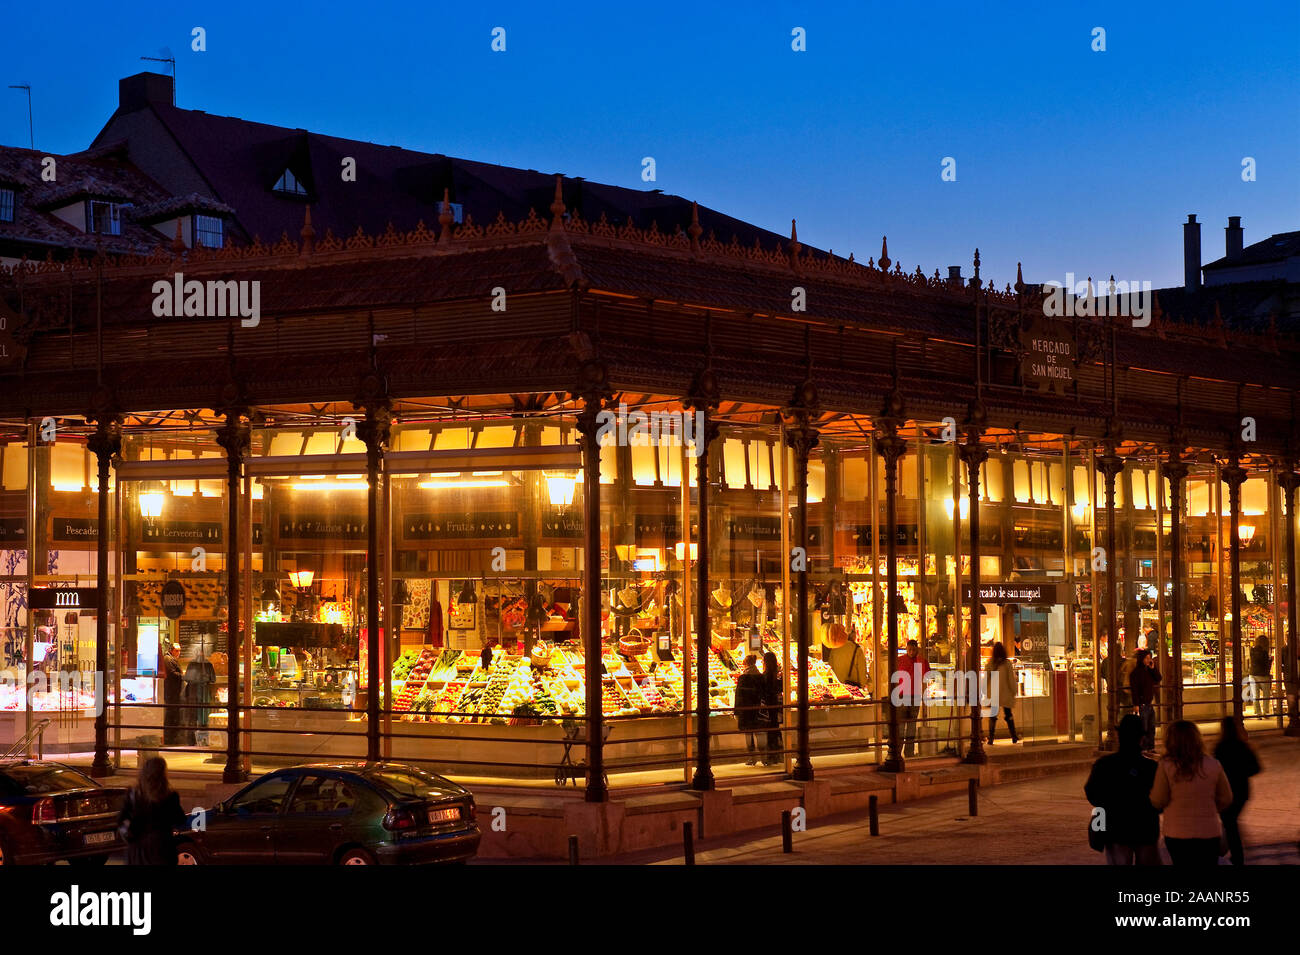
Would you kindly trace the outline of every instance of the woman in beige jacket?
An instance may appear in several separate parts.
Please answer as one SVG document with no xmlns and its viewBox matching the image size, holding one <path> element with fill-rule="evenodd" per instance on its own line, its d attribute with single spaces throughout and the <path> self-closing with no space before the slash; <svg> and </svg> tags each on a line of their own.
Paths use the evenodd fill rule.
<svg viewBox="0 0 1300 955">
<path fill-rule="evenodd" d="M 1232 804 L 1232 791 L 1224 770 L 1217 760 L 1206 754 L 1203 739 L 1195 723 L 1180 719 L 1169 726 L 1165 736 L 1166 751 L 1158 766 L 1150 796 L 1152 805 L 1163 812 L 1164 838 L 1172 863 L 1176 865 L 1217 865 L 1220 852 L 1221 823 L 1219 813 Z"/>
<path fill-rule="evenodd" d="M 991 746 L 994 742 L 998 708 L 1002 709 L 1013 744 L 1020 742 L 1014 721 L 1012 710 L 1017 694 L 1018 680 L 1014 665 L 1007 655 L 1004 645 L 1000 642 L 995 642 L 992 649 L 992 656 L 987 669 L 988 691 L 990 695 L 990 712 L 988 742 Z"/>
</svg>

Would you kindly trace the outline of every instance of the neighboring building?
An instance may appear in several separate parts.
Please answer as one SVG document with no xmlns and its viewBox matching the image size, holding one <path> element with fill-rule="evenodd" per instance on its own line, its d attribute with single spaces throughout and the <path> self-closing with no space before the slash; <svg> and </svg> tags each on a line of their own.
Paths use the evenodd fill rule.
<svg viewBox="0 0 1300 955">
<path fill-rule="evenodd" d="M 258 237 L 270 245 L 284 236 L 297 238 L 308 204 L 316 233 L 346 239 L 360 230 L 381 236 L 390 225 L 399 232 L 411 231 L 422 221 L 430 231 L 437 227 L 444 197 L 449 201 L 455 224 L 524 220 L 531 212 L 545 218 L 554 197 L 554 175 L 285 128 L 174 107 L 172 77 L 144 72 L 119 81 L 119 107 L 94 140 L 94 147 L 122 143 L 131 161 L 174 195 L 199 195 L 233 208 L 230 223 L 233 243 L 243 245 Z M 603 217 L 618 226 L 632 219 L 636 226 L 672 235 L 690 225 L 693 204 L 680 197 L 589 182 L 577 176 L 563 179 L 563 201 L 591 223 Z M 702 207 L 700 222 L 726 242 L 733 234 L 746 246 L 779 242 L 784 237 Z M 346 159 L 355 161 L 355 180 L 345 180 Z"/>
<path fill-rule="evenodd" d="M 145 254 L 175 237 L 177 221 L 181 221 L 187 246 L 191 244 L 193 224 L 208 218 L 216 236 L 220 235 L 222 217 L 229 214 L 229 208 L 202 196 L 174 196 L 126 160 L 123 147 L 110 146 L 64 155 L 11 147 L 0 147 L 0 264 L 13 264 L 22 260 L 64 259 L 72 254 L 93 255 L 98 248 L 109 254 Z M 207 244 L 221 245 L 214 237 Z"/>
</svg>

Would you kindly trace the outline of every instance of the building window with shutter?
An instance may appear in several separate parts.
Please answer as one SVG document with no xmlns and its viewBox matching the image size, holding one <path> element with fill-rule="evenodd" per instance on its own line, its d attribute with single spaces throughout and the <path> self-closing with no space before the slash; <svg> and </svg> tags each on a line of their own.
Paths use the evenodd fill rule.
<svg viewBox="0 0 1300 955">
<path fill-rule="evenodd" d="M 8 188 L 0 188 L 0 221 L 7 222 L 13 222 L 15 219 L 15 190 Z"/>
<path fill-rule="evenodd" d="M 224 241 L 223 229 L 224 223 L 220 217 L 202 215 L 195 215 L 194 222 L 195 244 L 210 248 L 222 248 Z"/>
</svg>

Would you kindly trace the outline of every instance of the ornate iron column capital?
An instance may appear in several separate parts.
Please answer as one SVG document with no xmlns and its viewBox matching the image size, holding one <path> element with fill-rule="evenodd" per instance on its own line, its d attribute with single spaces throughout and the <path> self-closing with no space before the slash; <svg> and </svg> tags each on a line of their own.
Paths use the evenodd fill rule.
<svg viewBox="0 0 1300 955">
<path fill-rule="evenodd" d="M 683 400 L 684 407 L 701 415 L 703 423 L 703 431 L 700 437 L 705 452 L 719 434 L 719 428 L 713 417 L 720 404 L 720 390 L 716 377 L 710 368 L 706 367 L 697 374 L 692 382 L 688 395 Z"/>
<path fill-rule="evenodd" d="M 1290 493 L 1300 486 L 1300 474 L 1296 469 L 1296 463 L 1292 461 L 1287 461 L 1278 464 L 1277 479 L 1280 488 L 1284 491 Z"/>
<path fill-rule="evenodd" d="M 582 401 L 583 405 L 577 415 L 577 425 L 580 432 L 584 437 L 595 439 L 600 426 L 600 414 L 606 404 L 612 401 L 613 394 L 608 377 L 608 371 L 604 363 L 594 359 L 589 359 L 582 364 L 579 370 L 575 387 L 570 393 L 572 399 Z"/>
<path fill-rule="evenodd" d="M 386 381 L 379 373 L 372 371 L 362 375 L 358 387 L 357 396 L 353 401 L 353 409 L 365 411 L 363 420 L 357 423 L 357 434 L 370 452 L 382 451 L 388 445 L 392 421 L 392 401 L 388 394 Z"/>
<path fill-rule="evenodd" d="M 796 389 L 791 403 L 779 411 L 784 424 L 787 444 L 801 457 L 805 457 L 818 445 L 820 432 L 816 425 L 820 402 L 819 392 L 814 382 L 810 379 L 805 379 Z"/>
<path fill-rule="evenodd" d="M 1230 490 L 1238 491 L 1247 478 L 1247 470 L 1240 465 L 1240 457 L 1238 451 L 1234 450 L 1228 454 L 1228 463 L 1220 468 L 1221 479 L 1227 484 Z"/>
<path fill-rule="evenodd" d="M 96 425 L 95 431 L 90 435 L 87 444 L 88 449 L 102 461 L 108 460 L 120 454 L 122 439 L 122 417 L 113 394 L 107 387 L 99 387 L 92 400 L 92 406 L 86 415 L 87 421 L 93 421 Z"/>
</svg>

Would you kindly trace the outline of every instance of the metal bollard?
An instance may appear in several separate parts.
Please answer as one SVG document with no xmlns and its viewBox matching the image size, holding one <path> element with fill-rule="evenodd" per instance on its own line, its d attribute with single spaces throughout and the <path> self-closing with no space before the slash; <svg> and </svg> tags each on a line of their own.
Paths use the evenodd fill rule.
<svg viewBox="0 0 1300 955">
<path fill-rule="evenodd" d="M 684 864 L 688 866 L 695 866 L 694 836 L 693 831 L 693 823 L 689 821 L 683 821 L 683 828 Z"/>
<path fill-rule="evenodd" d="M 972 778 L 968 782 L 968 814 L 972 817 L 978 816 L 978 799 L 977 795 L 978 787 L 978 781 Z"/>
<path fill-rule="evenodd" d="M 568 842 L 569 864 L 575 866 L 579 864 L 579 857 L 578 838 L 575 834 L 568 837 Z"/>
<path fill-rule="evenodd" d="M 792 814 L 791 810 L 783 810 L 781 817 L 782 841 L 782 851 L 787 854 L 792 852 Z"/>
<path fill-rule="evenodd" d="M 872 837 L 879 836 L 878 796 L 873 794 L 869 796 L 869 832 Z"/>
</svg>

